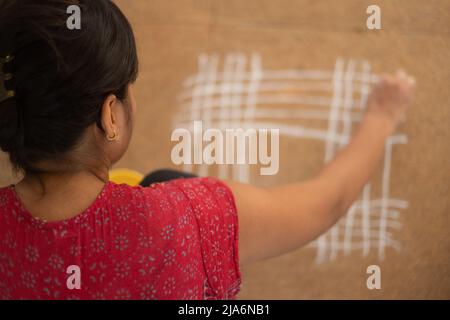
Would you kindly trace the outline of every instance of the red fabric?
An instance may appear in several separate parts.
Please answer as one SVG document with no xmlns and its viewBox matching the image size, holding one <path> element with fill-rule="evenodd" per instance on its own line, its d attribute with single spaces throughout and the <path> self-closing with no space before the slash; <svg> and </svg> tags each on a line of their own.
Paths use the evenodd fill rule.
<svg viewBox="0 0 450 320">
<path fill-rule="evenodd" d="M 17 195 L 13 186 L 0 189 L 0 299 L 234 299 L 240 289 L 241 281 L 238 257 L 238 220 L 233 196 L 229 188 L 220 181 L 210 178 L 196 178 L 175 180 L 167 183 L 157 184 L 147 188 L 107 183 L 95 202 L 84 212 L 72 219 L 58 222 L 45 222 L 35 218 L 25 209 Z M 81 290 L 67 288 L 67 267 L 77 265 L 81 270 Z"/>
</svg>

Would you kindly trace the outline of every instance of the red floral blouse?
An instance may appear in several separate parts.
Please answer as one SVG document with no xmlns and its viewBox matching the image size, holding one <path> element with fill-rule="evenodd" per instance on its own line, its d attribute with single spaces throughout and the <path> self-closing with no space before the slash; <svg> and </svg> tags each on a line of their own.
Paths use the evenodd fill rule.
<svg viewBox="0 0 450 320">
<path fill-rule="evenodd" d="M 72 219 L 56 222 L 47 222 L 34 218 L 24 207 L 12 186 L 0 189 L 0 299 L 234 299 L 241 286 L 238 252 L 238 220 L 234 198 L 229 188 L 221 182 L 212 178 L 179 179 L 146 188 L 108 182 L 93 204 L 85 211 Z"/>
</svg>

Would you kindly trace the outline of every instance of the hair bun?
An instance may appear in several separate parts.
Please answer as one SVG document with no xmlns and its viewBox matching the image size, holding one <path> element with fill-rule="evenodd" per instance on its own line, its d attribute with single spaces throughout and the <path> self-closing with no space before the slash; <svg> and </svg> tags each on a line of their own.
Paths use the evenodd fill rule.
<svg viewBox="0 0 450 320">
<path fill-rule="evenodd" d="M 23 143 L 23 135 L 20 131 L 21 127 L 20 120 L 20 112 L 18 108 L 15 90 L 15 79 L 13 73 L 13 67 L 12 62 L 15 58 L 10 54 L 3 54 L 0 59 L 1 66 L 0 81 L 0 115 L 1 113 L 0 122 L 0 146 L 3 151 L 8 152 L 20 148 Z"/>
<path fill-rule="evenodd" d="M 119 8 L 111 0 L 5 0 L 0 0 L 0 57 L 13 56 L 12 61 L 4 64 L 0 63 L 0 92 L 0 148 L 9 153 L 11 162 L 16 169 L 22 169 L 26 172 L 65 170 L 74 161 L 83 166 L 85 161 L 75 154 L 72 160 L 71 153 L 83 140 L 87 129 L 99 122 L 101 107 L 106 96 L 113 94 L 121 100 L 126 99 L 128 85 L 136 80 L 138 72 L 138 60 L 135 40 L 131 26 Z M 67 17 L 67 8 L 70 3 L 79 5 L 83 13 L 83 26 L 81 30 L 69 30 L 66 23 Z M 6 91 L 13 95 L 7 99 Z M 4 74 L 12 75 L 5 79 Z"/>
<path fill-rule="evenodd" d="M 21 149 L 24 144 L 24 135 L 22 123 L 21 118 L 20 109 L 17 104 L 17 99 L 14 97 L 10 97 L 0 102 L 0 108 L 2 116 L 0 119 L 0 148 L 5 152 L 9 152 Z"/>
</svg>

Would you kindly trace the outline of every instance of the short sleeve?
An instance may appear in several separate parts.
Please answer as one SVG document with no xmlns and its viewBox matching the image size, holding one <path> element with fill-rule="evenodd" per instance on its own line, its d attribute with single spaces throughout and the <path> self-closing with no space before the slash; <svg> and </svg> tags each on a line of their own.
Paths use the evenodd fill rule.
<svg viewBox="0 0 450 320">
<path fill-rule="evenodd" d="M 207 279 L 205 295 L 205 299 L 234 299 L 241 287 L 241 276 L 239 263 L 238 244 L 238 219 L 236 206 L 234 197 L 229 187 L 219 180 L 212 178 L 195 178 L 193 179 L 181 179 L 170 182 L 184 193 L 192 207 L 199 234 L 203 263 Z"/>
</svg>

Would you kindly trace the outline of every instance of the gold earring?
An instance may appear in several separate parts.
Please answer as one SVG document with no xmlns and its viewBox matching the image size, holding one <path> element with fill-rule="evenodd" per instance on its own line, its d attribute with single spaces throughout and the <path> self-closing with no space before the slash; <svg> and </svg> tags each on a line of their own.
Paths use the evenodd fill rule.
<svg viewBox="0 0 450 320">
<path fill-rule="evenodd" d="M 117 140 L 118 136 L 118 132 L 117 134 L 116 130 L 113 131 L 113 135 L 112 137 L 108 135 L 107 138 L 109 141 L 113 141 Z"/>
</svg>

